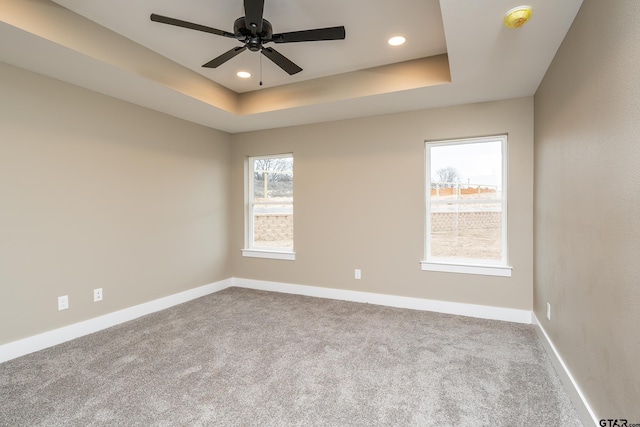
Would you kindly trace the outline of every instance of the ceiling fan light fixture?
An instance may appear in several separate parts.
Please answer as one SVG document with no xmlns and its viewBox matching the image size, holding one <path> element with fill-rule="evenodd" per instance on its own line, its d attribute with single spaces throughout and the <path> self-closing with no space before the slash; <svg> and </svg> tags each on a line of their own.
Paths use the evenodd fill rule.
<svg viewBox="0 0 640 427">
<path fill-rule="evenodd" d="M 246 79 L 250 78 L 252 74 L 246 71 L 238 71 L 236 74 L 239 78 Z"/>
<path fill-rule="evenodd" d="M 392 37 L 388 40 L 388 44 L 392 46 L 399 46 L 405 43 L 406 42 L 406 38 L 402 36 L 396 36 Z"/>
<path fill-rule="evenodd" d="M 504 25 L 508 28 L 519 28 L 525 24 L 531 19 L 532 13 L 532 8 L 529 6 L 523 5 L 525 6 L 520 6 L 510 9 L 505 15 L 504 21 Z"/>
</svg>

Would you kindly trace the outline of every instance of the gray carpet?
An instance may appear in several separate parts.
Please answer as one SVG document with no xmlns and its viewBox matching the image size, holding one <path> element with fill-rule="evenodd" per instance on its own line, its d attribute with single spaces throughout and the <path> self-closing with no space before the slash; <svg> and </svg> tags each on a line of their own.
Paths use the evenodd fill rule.
<svg viewBox="0 0 640 427">
<path fill-rule="evenodd" d="M 206 426 L 277 426 L 288 425 L 311 426 L 582 426 L 531 326 L 526 325 L 236 288 L 231 288 L 58 346 L 0 364 L 0 426 L 72 425 L 83 426 Z"/>
</svg>

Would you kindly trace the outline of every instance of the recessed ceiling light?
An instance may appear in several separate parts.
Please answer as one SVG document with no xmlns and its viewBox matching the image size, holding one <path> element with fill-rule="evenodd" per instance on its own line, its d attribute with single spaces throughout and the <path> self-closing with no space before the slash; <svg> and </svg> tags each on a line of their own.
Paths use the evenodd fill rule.
<svg viewBox="0 0 640 427">
<path fill-rule="evenodd" d="M 238 73 L 237 71 L 237 76 L 241 78 L 246 79 L 251 77 L 251 74 L 249 72 L 243 71 L 239 71 Z"/>
<path fill-rule="evenodd" d="M 508 28 L 518 28 L 522 26 L 529 21 L 532 15 L 532 8 L 529 6 L 518 6 L 508 11 L 505 15 L 504 21 L 504 25 Z"/>
<path fill-rule="evenodd" d="M 398 46 L 404 44 L 406 40 L 405 37 L 401 36 L 394 36 L 388 40 L 388 44 L 392 46 Z"/>
</svg>

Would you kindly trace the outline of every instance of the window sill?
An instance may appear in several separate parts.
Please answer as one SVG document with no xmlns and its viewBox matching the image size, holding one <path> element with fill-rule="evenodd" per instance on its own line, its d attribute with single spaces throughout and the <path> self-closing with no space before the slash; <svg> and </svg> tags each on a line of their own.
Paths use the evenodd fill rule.
<svg viewBox="0 0 640 427">
<path fill-rule="evenodd" d="M 424 271 L 429 271 L 446 272 L 467 274 L 484 275 L 506 277 L 511 277 L 513 267 L 509 266 L 479 265 L 440 263 L 421 261 L 421 269 Z"/>
<path fill-rule="evenodd" d="M 265 258 L 270 259 L 291 260 L 295 260 L 295 252 L 289 251 L 268 250 L 260 249 L 241 249 L 243 257 Z"/>
</svg>

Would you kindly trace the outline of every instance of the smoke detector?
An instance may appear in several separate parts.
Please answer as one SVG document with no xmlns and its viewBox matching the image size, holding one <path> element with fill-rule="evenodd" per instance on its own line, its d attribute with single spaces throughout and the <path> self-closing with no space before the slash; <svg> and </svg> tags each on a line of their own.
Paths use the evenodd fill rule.
<svg viewBox="0 0 640 427">
<path fill-rule="evenodd" d="M 505 15 L 504 21 L 504 25 L 508 28 L 518 28 L 522 26 L 529 21 L 532 15 L 532 8 L 529 6 L 519 6 L 509 10 Z"/>
</svg>

